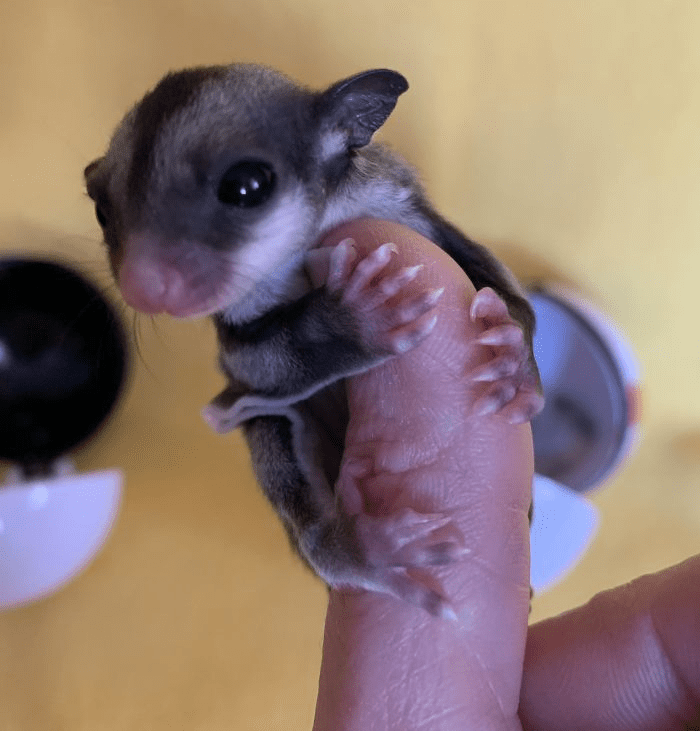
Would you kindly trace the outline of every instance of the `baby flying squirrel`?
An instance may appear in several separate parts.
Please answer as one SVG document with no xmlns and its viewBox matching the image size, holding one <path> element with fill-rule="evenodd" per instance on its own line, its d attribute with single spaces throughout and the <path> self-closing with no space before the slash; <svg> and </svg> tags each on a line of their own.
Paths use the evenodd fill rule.
<svg viewBox="0 0 700 731">
<path fill-rule="evenodd" d="M 518 395 L 523 407 L 515 418 L 525 422 L 543 406 L 532 349 L 534 314 L 514 278 L 485 248 L 472 242 L 431 208 L 412 167 L 385 146 L 370 141 L 409 84 L 401 74 L 383 69 L 360 73 L 318 92 L 302 87 L 271 68 L 250 64 L 196 68 L 168 74 L 129 111 L 117 128 L 105 155 L 87 166 L 85 177 L 119 288 L 128 304 L 145 313 L 166 313 L 179 318 L 212 316 L 220 345 L 220 365 L 229 383 L 203 414 L 218 432 L 243 426 L 256 475 L 303 559 L 329 586 L 367 588 L 416 602 L 436 615 L 448 613 L 447 601 L 429 587 L 417 588 L 401 568 L 448 563 L 458 555 L 458 542 L 438 537 L 446 519 L 439 516 L 415 533 L 415 552 L 406 551 L 417 515 L 410 511 L 385 519 L 393 524 L 389 535 L 403 534 L 395 553 L 376 566 L 355 521 L 333 497 L 347 416 L 341 414 L 338 436 L 330 441 L 318 419 L 325 401 L 344 400 L 343 378 L 364 371 L 419 343 L 435 323 L 429 315 L 440 292 L 408 295 L 404 290 L 415 274 L 411 267 L 389 275 L 383 271 L 391 253 L 385 245 L 357 263 L 351 247 L 343 242 L 332 251 L 325 285 L 313 287 L 305 267 L 308 254 L 334 226 L 361 217 L 396 220 L 432 240 L 462 267 L 478 291 L 482 309 L 505 312 L 502 302 L 523 333 L 517 344 L 503 340 L 498 365 L 493 368 L 490 410 L 498 411 Z M 381 317 L 367 319 L 367 299 L 372 299 Z"/>
</svg>

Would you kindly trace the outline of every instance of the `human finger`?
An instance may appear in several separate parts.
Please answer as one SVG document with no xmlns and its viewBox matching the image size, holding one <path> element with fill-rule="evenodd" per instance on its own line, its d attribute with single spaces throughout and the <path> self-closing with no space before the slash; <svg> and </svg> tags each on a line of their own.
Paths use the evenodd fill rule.
<svg viewBox="0 0 700 731">
<path fill-rule="evenodd" d="M 451 259 L 413 231 L 386 222 L 355 222 L 334 233 L 329 244 L 352 235 L 359 253 L 390 241 L 397 245 L 396 267 L 425 264 L 414 284 L 429 289 L 444 285 L 447 289 L 436 305 L 437 323 L 430 335 L 414 349 L 346 383 L 351 416 L 337 491 L 345 495 L 344 481 L 351 481 L 361 494 L 360 502 L 379 512 L 407 507 L 428 513 L 448 512 L 464 537 L 466 554 L 452 565 L 406 574 L 449 597 L 457 621 L 436 618 L 417 606 L 380 593 L 331 591 L 327 620 L 315 731 L 364 729 L 440 731 L 473 728 L 513 731 L 518 728 L 517 709 L 528 605 L 528 507 L 533 462 L 529 426 L 514 426 L 498 415 L 478 416 L 472 408 L 480 389 L 473 390 L 466 375 L 485 361 L 489 350 L 475 342 L 480 330 L 468 315 L 474 288 Z M 363 469 L 348 468 L 363 463 Z"/>
<path fill-rule="evenodd" d="M 525 731 L 671 731 L 700 728 L 700 555 L 656 574 L 641 577 L 625 585 L 599 594 L 584 606 L 534 625 L 528 634 L 520 712 Z"/>
</svg>

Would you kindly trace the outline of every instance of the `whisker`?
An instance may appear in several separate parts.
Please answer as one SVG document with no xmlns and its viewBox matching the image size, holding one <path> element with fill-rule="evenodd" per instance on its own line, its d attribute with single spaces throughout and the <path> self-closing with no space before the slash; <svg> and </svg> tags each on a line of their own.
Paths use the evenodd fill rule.
<svg viewBox="0 0 700 731">
<path fill-rule="evenodd" d="M 135 349 L 138 357 L 141 363 L 145 369 L 152 378 L 156 377 L 155 373 L 148 363 L 144 355 L 142 347 L 143 336 L 141 326 L 143 319 L 138 311 L 134 310 L 132 323 Z"/>
</svg>

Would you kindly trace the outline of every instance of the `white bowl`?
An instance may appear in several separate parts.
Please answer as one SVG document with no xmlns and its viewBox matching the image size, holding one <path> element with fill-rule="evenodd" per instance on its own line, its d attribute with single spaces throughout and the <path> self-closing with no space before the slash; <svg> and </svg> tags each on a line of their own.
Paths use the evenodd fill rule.
<svg viewBox="0 0 700 731">
<path fill-rule="evenodd" d="M 549 287 L 528 296 L 538 318 L 534 343 L 535 357 L 539 367 L 546 401 L 544 409 L 532 422 L 536 471 L 578 492 L 586 492 L 603 485 L 631 453 L 638 441 L 640 401 L 639 367 L 628 343 L 614 323 L 591 303 L 569 290 L 559 287 Z"/>
<path fill-rule="evenodd" d="M 533 485 L 533 522 L 531 532 L 531 584 L 536 592 L 544 591 L 559 581 L 580 561 L 593 539 L 598 525 L 598 512 L 584 495 L 606 485 L 616 469 L 628 459 L 639 440 L 640 385 L 638 364 L 628 343 L 615 324 L 592 303 L 569 289 L 552 285 L 528 294 L 538 320 L 533 349 L 541 375 L 546 402 L 544 410 L 532 421 L 536 473 Z"/>
<path fill-rule="evenodd" d="M 0 486 L 0 610 L 18 606 L 46 596 L 56 591 L 85 569 L 99 552 L 113 527 L 119 508 L 122 492 L 122 473 L 117 470 L 106 471 Z"/>
<path fill-rule="evenodd" d="M 564 578 L 579 562 L 594 539 L 599 520 L 598 511 L 594 505 L 576 492 L 541 475 L 535 475 L 533 482 L 533 499 L 534 509 L 531 530 L 531 550 L 530 583 L 536 594 L 545 591 Z"/>
</svg>

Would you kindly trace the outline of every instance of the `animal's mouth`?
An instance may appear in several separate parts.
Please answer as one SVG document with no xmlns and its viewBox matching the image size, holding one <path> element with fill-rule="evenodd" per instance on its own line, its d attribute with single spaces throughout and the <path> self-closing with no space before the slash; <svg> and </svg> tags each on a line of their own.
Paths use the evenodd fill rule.
<svg viewBox="0 0 700 731">
<path fill-rule="evenodd" d="M 141 313 L 152 315 L 166 315 L 181 320 L 194 320 L 204 318 L 237 306 L 247 293 L 239 290 L 239 288 L 231 286 L 208 287 L 204 288 L 185 287 L 179 292 L 175 287 L 170 291 L 159 293 L 126 286 L 120 289 L 126 303 Z"/>
<path fill-rule="evenodd" d="M 226 301 L 220 302 L 218 301 L 213 304 L 198 304 L 188 307 L 175 307 L 163 310 L 161 314 L 166 314 L 176 319 L 185 320 L 192 320 L 201 319 L 215 314 L 225 309 L 228 303 Z"/>
<path fill-rule="evenodd" d="M 167 242 L 147 232 L 128 238 L 123 249 L 124 253 L 116 265 L 116 276 L 119 288 L 126 303 L 138 311 L 147 314 L 166 314 L 179 319 L 192 319 L 204 317 L 219 310 L 240 297 L 245 281 L 238 282 L 232 262 L 225 256 L 218 255 L 193 242 Z"/>
</svg>

